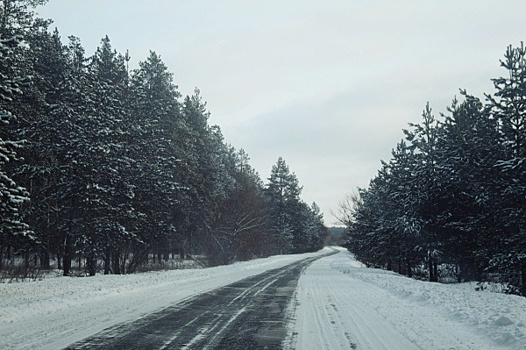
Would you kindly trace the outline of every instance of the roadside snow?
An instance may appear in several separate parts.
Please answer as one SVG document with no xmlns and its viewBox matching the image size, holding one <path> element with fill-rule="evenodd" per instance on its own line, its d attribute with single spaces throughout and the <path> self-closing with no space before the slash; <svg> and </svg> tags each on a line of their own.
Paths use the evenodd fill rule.
<svg viewBox="0 0 526 350">
<path fill-rule="evenodd" d="M 475 290 L 472 284 L 444 285 L 413 280 L 393 273 L 364 267 L 346 251 L 341 250 L 338 254 L 320 259 L 306 269 L 300 279 L 296 295 L 295 316 L 290 325 L 290 336 L 286 344 L 290 348 L 307 349 L 449 349 L 504 349 L 515 350 L 526 349 L 526 298 Z M 166 271 L 124 276 L 111 275 L 86 278 L 51 278 L 34 282 L 0 284 L 0 349 L 60 349 L 122 322 L 128 322 L 177 303 L 187 298 L 271 269 L 281 267 L 309 256 L 327 253 L 327 248 L 317 253 L 280 256 L 206 269 Z"/>
<path fill-rule="evenodd" d="M 99 275 L 87 278 L 60 277 L 31 282 L 0 284 L 0 349 L 60 349 L 117 324 L 134 320 L 198 294 L 221 287 L 268 270 L 284 266 L 307 257 L 326 253 L 327 249 L 317 253 L 277 256 L 229 265 L 205 269 L 165 271 L 131 275 Z"/>
<path fill-rule="evenodd" d="M 307 268 L 300 278 L 296 295 L 295 318 L 290 325 L 290 336 L 286 344 L 288 348 L 305 349 L 447 349 L 511 349 L 515 350 L 526 349 L 526 298 L 475 290 L 473 284 L 445 285 L 414 280 L 387 271 L 365 268 L 347 251 L 341 250 L 338 254 L 320 259 Z"/>
</svg>

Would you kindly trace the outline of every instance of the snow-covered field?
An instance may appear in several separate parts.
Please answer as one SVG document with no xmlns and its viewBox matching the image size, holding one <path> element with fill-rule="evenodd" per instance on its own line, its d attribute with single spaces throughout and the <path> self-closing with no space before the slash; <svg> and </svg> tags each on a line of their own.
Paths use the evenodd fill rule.
<svg viewBox="0 0 526 350">
<path fill-rule="evenodd" d="M 526 349 L 526 298 L 474 290 L 476 284 L 445 285 L 414 280 L 386 271 L 366 268 L 354 260 L 351 254 L 343 250 L 338 254 L 318 260 L 308 267 L 300 278 L 296 294 L 295 321 L 291 325 L 291 336 L 288 342 L 291 348 L 302 349 L 403 349 Z"/>
<path fill-rule="evenodd" d="M 389 272 L 361 267 L 348 252 L 341 250 L 338 254 L 318 260 L 306 269 L 300 280 L 294 304 L 288 345 L 300 349 L 439 349 L 526 349 L 526 298 L 485 292 L 475 292 L 473 284 L 443 285 L 412 280 Z M 88 278 L 50 278 L 42 281 L 6 284 L 0 284 L 0 349 L 59 349 L 116 324 L 136 319 L 195 295 L 274 268 L 280 267 L 306 257 L 326 253 L 326 249 L 320 252 L 311 254 L 280 256 L 206 269 L 168 271 L 122 276 L 111 275 Z"/>
</svg>

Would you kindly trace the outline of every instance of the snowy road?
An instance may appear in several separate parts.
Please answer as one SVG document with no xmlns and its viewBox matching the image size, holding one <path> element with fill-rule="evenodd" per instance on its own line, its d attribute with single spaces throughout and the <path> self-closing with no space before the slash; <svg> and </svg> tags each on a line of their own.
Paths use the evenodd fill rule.
<svg viewBox="0 0 526 350">
<path fill-rule="evenodd" d="M 98 335 L 68 347 L 67 349 L 123 349 L 216 349 L 220 350 L 251 349 L 280 349 L 287 332 L 286 312 L 302 270 L 318 257 L 305 259 L 284 267 L 271 270 L 195 297 L 132 323 L 114 327 Z"/>
<path fill-rule="evenodd" d="M 289 349 L 321 350 L 354 349 L 394 350 L 433 349 L 455 350 L 526 349 L 525 325 L 526 317 L 526 299 L 514 296 L 462 289 L 462 285 L 447 285 L 417 281 L 386 271 L 366 268 L 356 261 L 349 252 L 342 252 L 316 261 L 305 270 L 300 279 L 296 294 L 295 321 L 291 323 L 287 345 Z"/>
<path fill-rule="evenodd" d="M 283 255 L 232 264 L 213 268 L 163 271 L 129 275 L 99 275 L 88 278 L 59 277 L 21 283 L 0 283 L 0 349 L 5 350 L 35 349 L 44 350 L 63 349 L 72 344 L 94 336 L 106 330 L 122 324 L 129 324 L 176 305 L 196 296 L 271 270 L 284 267 L 307 258 L 316 257 L 332 251 L 324 248 L 321 252 L 293 255 Z"/>
<path fill-rule="evenodd" d="M 339 349 L 411 349 L 478 350 L 493 349 L 526 350 L 526 298 L 485 291 L 475 291 L 476 283 L 446 285 L 409 279 L 391 272 L 363 267 L 349 252 L 340 249 L 337 254 L 320 258 L 304 268 L 311 261 L 333 251 L 328 248 L 316 253 L 278 256 L 206 269 L 166 271 L 120 276 L 113 275 L 84 278 L 57 277 L 32 282 L 0 284 L 0 349 L 63 349 L 69 346 L 97 348 L 96 344 L 107 344 L 103 347 L 109 349 L 110 337 L 114 348 L 137 348 L 147 337 L 157 345 L 150 348 L 205 348 L 207 344 L 226 349 L 257 349 L 262 344 L 268 348 L 280 348 L 304 350 Z"/>
</svg>

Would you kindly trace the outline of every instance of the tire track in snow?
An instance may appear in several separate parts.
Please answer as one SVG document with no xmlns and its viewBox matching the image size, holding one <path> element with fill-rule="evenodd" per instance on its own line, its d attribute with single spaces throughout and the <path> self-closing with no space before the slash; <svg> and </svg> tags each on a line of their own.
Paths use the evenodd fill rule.
<svg viewBox="0 0 526 350">
<path fill-rule="evenodd" d="M 330 269 L 325 260 L 321 260 L 308 267 L 308 271 L 301 276 L 301 282 L 296 293 L 296 300 L 302 300 L 306 305 L 298 305 L 296 317 L 295 332 L 288 345 L 288 349 L 373 349 L 377 350 L 388 349 L 394 349 L 415 350 L 420 348 L 397 332 L 390 323 L 379 316 L 375 312 L 356 302 L 360 295 L 375 293 L 371 290 L 364 290 L 356 286 L 349 288 L 349 284 L 339 282 L 346 282 L 341 275 L 336 278 L 330 274 Z"/>
<path fill-rule="evenodd" d="M 370 274 L 382 274 L 387 278 L 396 279 L 397 283 L 404 283 L 405 279 L 394 274 L 390 276 L 387 272 L 357 266 L 357 263 L 348 252 L 342 250 L 340 254 L 318 260 L 308 267 L 300 278 L 296 293 L 294 310 L 295 320 L 289 326 L 291 336 L 286 340 L 287 349 L 318 350 L 328 349 L 332 350 L 343 349 L 386 349 L 393 350 L 438 349 L 488 350 L 497 348 L 483 337 L 462 325 L 457 325 L 450 315 L 445 314 L 435 306 L 417 303 L 394 294 L 389 290 L 363 280 L 359 276 Z"/>
<path fill-rule="evenodd" d="M 305 259 L 287 266 L 269 271 L 195 297 L 134 322 L 113 327 L 98 335 L 72 345 L 68 349 L 191 349 L 281 349 L 287 330 L 286 312 L 302 270 L 321 256 Z"/>
</svg>

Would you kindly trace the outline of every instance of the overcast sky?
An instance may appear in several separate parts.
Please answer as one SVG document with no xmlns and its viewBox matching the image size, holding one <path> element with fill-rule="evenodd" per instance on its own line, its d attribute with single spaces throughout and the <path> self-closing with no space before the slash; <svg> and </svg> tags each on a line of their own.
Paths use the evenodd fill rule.
<svg viewBox="0 0 526 350">
<path fill-rule="evenodd" d="M 490 80 L 506 74 L 498 64 L 508 45 L 518 46 L 526 37 L 526 0 L 385 0 L 142 0 L 50 0 L 48 4 L 36 10 L 42 17 L 53 19 L 64 40 L 71 34 L 80 37 L 88 55 L 92 54 L 104 36 L 109 35 L 113 47 L 122 53 L 129 49 L 133 66 L 147 57 L 150 50 L 156 51 L 174 74 L 175 81 L 183 95 L 191 94 L 198 87 L 211 113 L 210 123 L 220 126 L 227 142 L 248 152 L 252 164 L 266 181 L 272 167 L 281 155 L 304 187 L 302 198 L 309 203 L 316 201 L 325 214 L 326 225 L 336 222 L 330 211 L 336 211 L 343 197 L 358 187 L 366 187 L 380 167 L 380 159 L 389 160 L 392 150 L 403 137 L 402 129 L 410 122 L 418 122 L 428 100 L 436 115 L 444 111 L 461 87 L 478 96 L 494 91 Z"/>
</svg>

